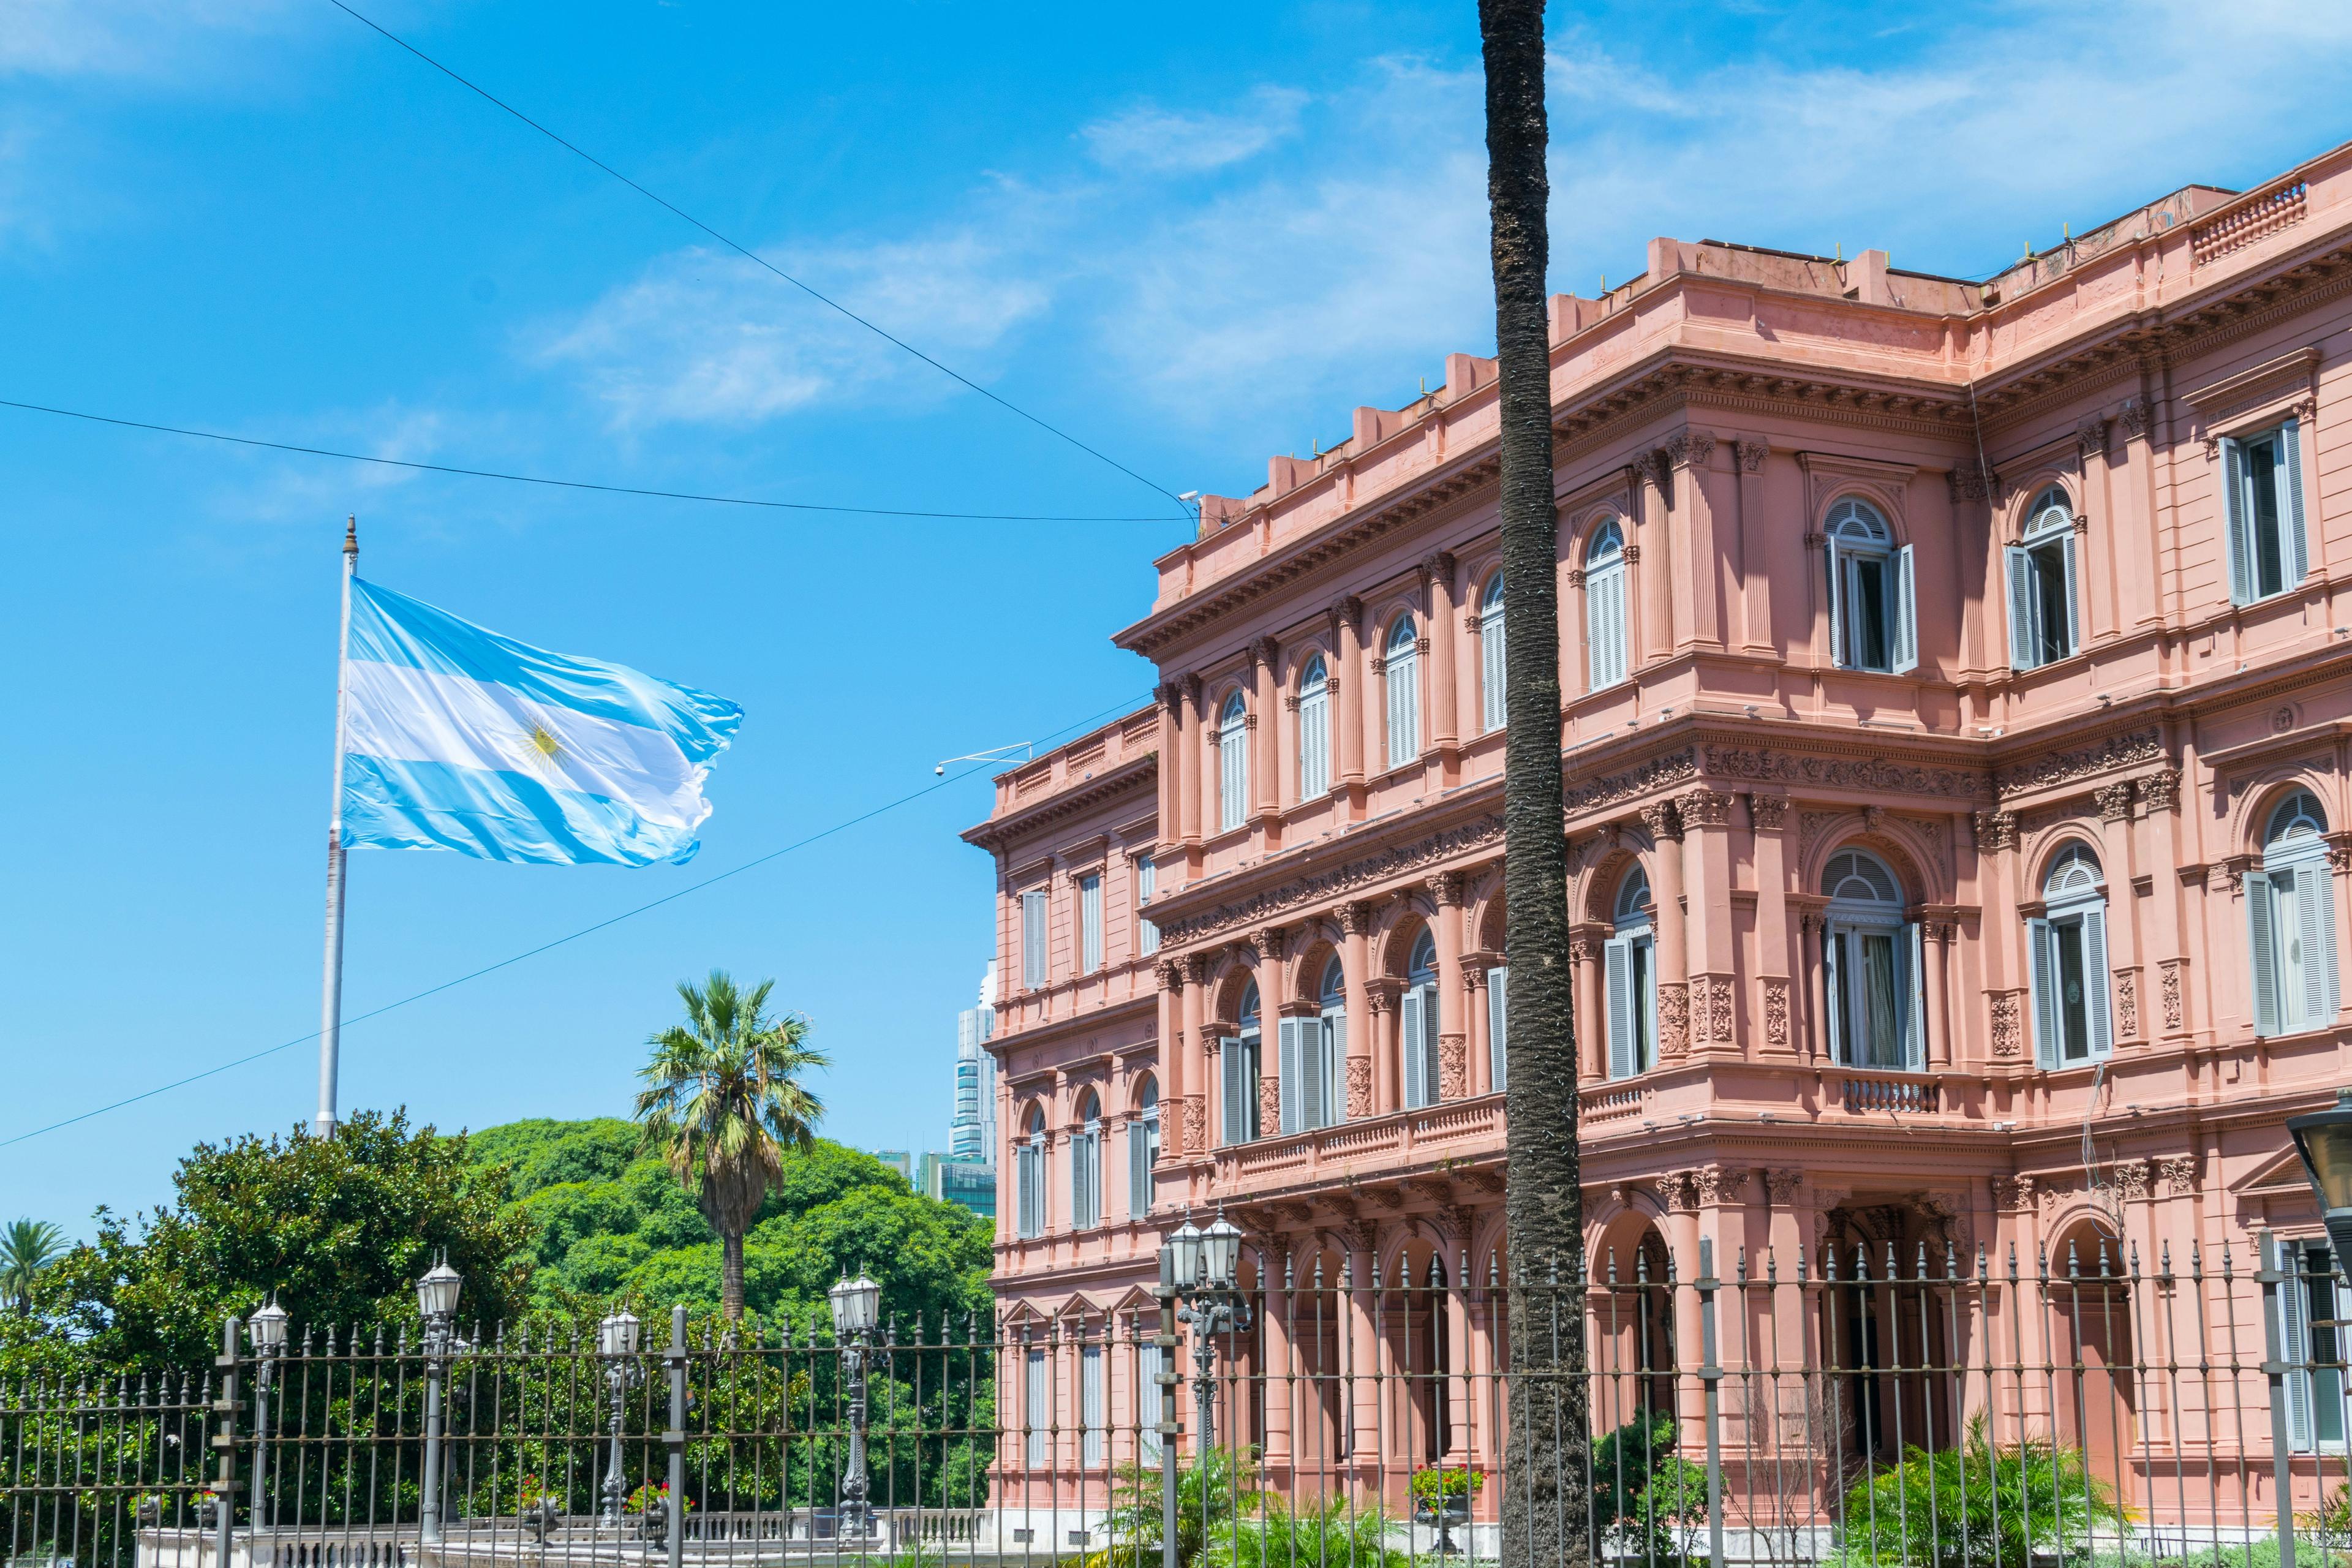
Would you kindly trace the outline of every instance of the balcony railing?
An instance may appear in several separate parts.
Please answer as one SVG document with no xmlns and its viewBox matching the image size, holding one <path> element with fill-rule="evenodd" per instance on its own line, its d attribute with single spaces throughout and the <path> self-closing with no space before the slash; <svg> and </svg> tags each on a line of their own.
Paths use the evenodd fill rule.
<svg viewBox="0 0 2352 1568">
<path fill-rule="evenodd" d="M 1843 1109 L 1854 1113 L 1892 1113 L 1897 1115 L 1927 1115 L 1938 1112 L 1941 1103 L 1938 1083 L 1935 1079 L 1897 1074 L 1847 1072 L 1839 1079 Z"/>
</svg>

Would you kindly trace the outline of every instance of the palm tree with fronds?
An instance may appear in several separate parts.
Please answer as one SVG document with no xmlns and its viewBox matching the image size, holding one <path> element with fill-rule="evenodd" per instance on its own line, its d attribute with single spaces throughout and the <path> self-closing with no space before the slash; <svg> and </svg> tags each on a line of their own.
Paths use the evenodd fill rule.
<svg viewBox="0 0 2352 1568">
<path fill-rule="evenodd" d="M 746 993 L 723 971 L 714 969 L 701 986 L 687 980 L 677 985 L 687 1019 L 650 1036 L 653 1057 L 639 1075 L 646 1084 L 634 1103 L 645 1147 L 656 1148 L 723 1241 L 722 1308 L 729 1321 L 740 1321 L 744 1312 L 743 1238 L 772 1188 L 781 1181 L 782 1154 L 810 1149 L 824 1103 L 800 1081 L 803 1074 L 830 1065 L 827 1056 L 805 1045 L 809 1024 L 801 1015 L 769 1018 L 764 1011 L 774 983 L 764 980 Z"/>
<path fill-rule="evenodd" d="M 5 1294 L 19 1314 L 30 1314 L 32 1289 L 39 1275 L 58 1260 L 65 1250 L 62 1228 L 51 1222 L 22 1218 L 10 1223 L 0 1234 L 0 1294 Z"/>
</svg>

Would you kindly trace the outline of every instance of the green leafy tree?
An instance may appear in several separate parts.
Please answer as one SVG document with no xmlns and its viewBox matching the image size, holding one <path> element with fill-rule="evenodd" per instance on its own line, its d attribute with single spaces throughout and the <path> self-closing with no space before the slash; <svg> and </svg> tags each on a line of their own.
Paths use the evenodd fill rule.
<svg viewBox="0 0 2352 1568">
<path fill-rule="evenodd" d="M 0 1294 L 5 1294 L 20 1316 L 30 1313 L 33 1287 L 40 1276 L 64 1253 L 64 1234 L 55 1223 L 21 1218 L 10 1223 L 0 1236 Z"/>
<path fill-rule="evenodd" d="M 1202 1568 L 1213 1542 L 1228 1538 L 1236 1521 L 1254 1514 L 1270 1501 L 1261 1495 L 1256 1450 L 1212 1447 L 1205 1456 L 1178 1466 L 1176 1558 L 1181 1568 Z M 1162 1561 L 1162 1482 L 1160 1466 L 1130 1464 L 1120 1467 L 1112 1479 L 1109 1509 L 1103 1526 L 1111 1545 L 1087 1559 L 1085 1568 L 1157 1568 Z"/>
<path fill-rule="evenodd" d="M 86 1346 L 95 1364 L 106 1369 L 158 1371 L 202 1365 L 216 1352 L 222 1319 L 249 1310 L 272 1290 L 300 1329 L 415 1319 L 414 1282 L 443 1251 L 466 1279 L 465 1316 L 486 1325 L 517 1315 L 526 1300 L 533 1222 L 508 1199 L 504 1167 L 476 1165 L 465 1139 L 410 1126 L 404 1110 L 355 1113 L 333 1136 L 320 1140 L 300 1124 L 286 1139 L 247 1136 L 221 1144 L 199 1144 L 174 1172 L 175 1200 L 132 1221 L 99 1210 L 96 1237 L 68 1252 L 40 1277 L 34 1303 Z"/>
<path fill-rule="evenodd" d="M 1839 1562 L 1851 1567 L 1921 1563 L 1931 1568 L 1979 1568 L 2048 1560 L 2075 1566 L 2091 1563 L 2093 1530 L 2124 1523 L 2113 1489 L 2092 1476 L 2080 1451 L 2041 1439 L 2004 1447 L 1990 1442 L 1982 1413 L 1971 1418 L 1961 1444 L 1932 1453 L 1910 1447 L 1902 1460 L 1846 1494 Z"/>
<path fill-rule="evenodd" d="M 688 1018 L 652 1036 L 653 1058 L 639 1075 L 648 1086 L 637 1095 L 635 1109 L 647 1147 L 657 1148 L 681 1187 L 693 1194 L 705 1219 L 719 1235 L 722 1247 L 721 1305 L 730 1321 L 740 1321 L 744 1310 L 744 1237 L 781 1176 L 784 1153 L 810 1150 L 824 1105 L 800 1080 L 802 1074 L 828 1064 L 827 1057 L 805 1045 L 808 1022 L 795 1014 L 771 1020 L 764 1012 L 773 982 L 764 981 L 744 993 L 724 971 L 713 970 L 703 986 L 681 981 L 678 990 Z"/>
</svg>

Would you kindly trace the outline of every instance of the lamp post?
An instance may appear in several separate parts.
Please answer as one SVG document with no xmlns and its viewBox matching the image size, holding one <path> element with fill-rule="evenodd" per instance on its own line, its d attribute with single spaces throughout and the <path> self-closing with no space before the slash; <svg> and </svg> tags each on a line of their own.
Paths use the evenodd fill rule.
<svg viewBox="0 0 2352 1568">
<path fill-rule="evenodd" d="M 871 1533 L 866 1449 L 867 1350 L 878 1314 L 878 1285 L 862 1271 L 855 1281 L 845 1277 L 828 1292 L 835 1339 L 842 1351 L 849 1408 L 850 1432 L 846 1472 L 839 1489 L 837 1534 L 862 1541 Z"/>
<path fill-rule="evenodd" d="M 2336 1104 L 2331 1109 L 2288 1120 L 2286 1125 L 2303 1162 L 2334 1249 L 2338 1271 L 2352 1268 L 2352 1089 L 2338 1089 Z"/>
<path fill-rule="evenodd" d="M 605 1374 L 612 1399 L 608 1470 L 603 1489 L 605 1521 L 619 1532 L 625 1494 L 623 1438 L 626 1391 L 638 1375 L 635 1361 L 639 1344 L 640 1321 L 633 1314 L 622 1308 L 599 1321 L 599 1353 L 605 1363 Z"/>
<path fill-rule="evenodd" d="M 274 1294 L 247 1320 L 247 1331 L 256 1357 L 255 1454 L 251 1487 L 250 1522 L 256 1530 L 267 1526 L 266 1479 L 268 1458 L 269 1405 L 274 1362 L 282 1352 L 287 1340 L 289 1314 L 276 1303 Z"/>
<path fill-rule="evenodd" d="M 1246 1331 L 1254 1320 L 1238 1289 L 1238 1263 L 1244 1234 L 1220 1215 L 1207 1228 L 1195 1227 L 1189 1216 L 1163 1247 L 1168 1260 L 1162 1273 L 1184 1303 L 1175 1316 L 1193 1330 L 1194 1388 L 1198 1423 L 1196 1451 L 1204 1458 L 1213 1442 L 1213 1404 L 1215 1390 L 1215 1336 Z"/>
<path fill-rule="evenodd" d="M 420 1537 L 425 1543 L 442 1541 L 440 1466 L 443 1437 L 443 1384 L 457 1306 L 462 1290 L 462 1277 L 448 1264 L 445 1253 L 417 1282 L 417 1297 L 423 1321 L 426 1374 L 424 1458 L 421 1470 Z"/>
</svg>

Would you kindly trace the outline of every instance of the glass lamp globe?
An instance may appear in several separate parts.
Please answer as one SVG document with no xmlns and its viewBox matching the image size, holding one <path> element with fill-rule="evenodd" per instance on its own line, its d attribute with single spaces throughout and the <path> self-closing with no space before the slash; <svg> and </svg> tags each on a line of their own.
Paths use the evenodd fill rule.
<svg viewBox="0 0 2352 1568">
<path fill-rule="evenodd" d="M 1202 1270 L 1204 1284 L 1211 1289 L 1230 1290 L 1237 1281 L 1239 1258 L 1244 1238 L 1243 1232 L 1220 1215 L 1202 1234 Z"/>
<path fill-rule="evenodd" d="M 1189 1293 L 1199 1288 L 1202 1269 L 1203 1233 L 1188 1218 L 1171 1237 L 1169 1244 L 1173 1267 L 1171 1283 L 1179 1292 Z"/>
<path fill-rule="evenodd" d="M 2286 1125 L 2304 1163 L 2341 1268 L 2352 1256 L 2352 1089 L 2339 1089 L 2336 1104 L 2331 1109 L 2287 1120 Z"/>
<path fill-rule="evenodd" d="M 254 1351 L 265 1353 L 275 1353 L 284 1347 L 288 1334 L 289 1314 L 277 1303 L 273 1295 L 264 1305 L 254 1311 L 247 1320 L 247 1332 Z"/>
<path fill-rule="evenodd" d="M 836 1336 L 844 1339 L 873 1331 L 877 1321 L 879 1287 L 862 1271 L 855 1281 L 845 1277 L 829 1292 L 829 1302 Z"/>
<path fill-rule="evenodd" d="M 599 1351 L 606 1358 L 621 1358 L 636 1354 L 639 1342 L 640 1321 L 624 1308 L 604 1318 L 599 1324 Z"/>
<path fill-rule="evenodd" d="M 417 1282 L 417 1290 L 420 1311 L 428 1320 L 453 1316 L 457 1309 L 462 1288 L 462 1277 L 448 1264 L 445 1256 Z"/>
</svg>

